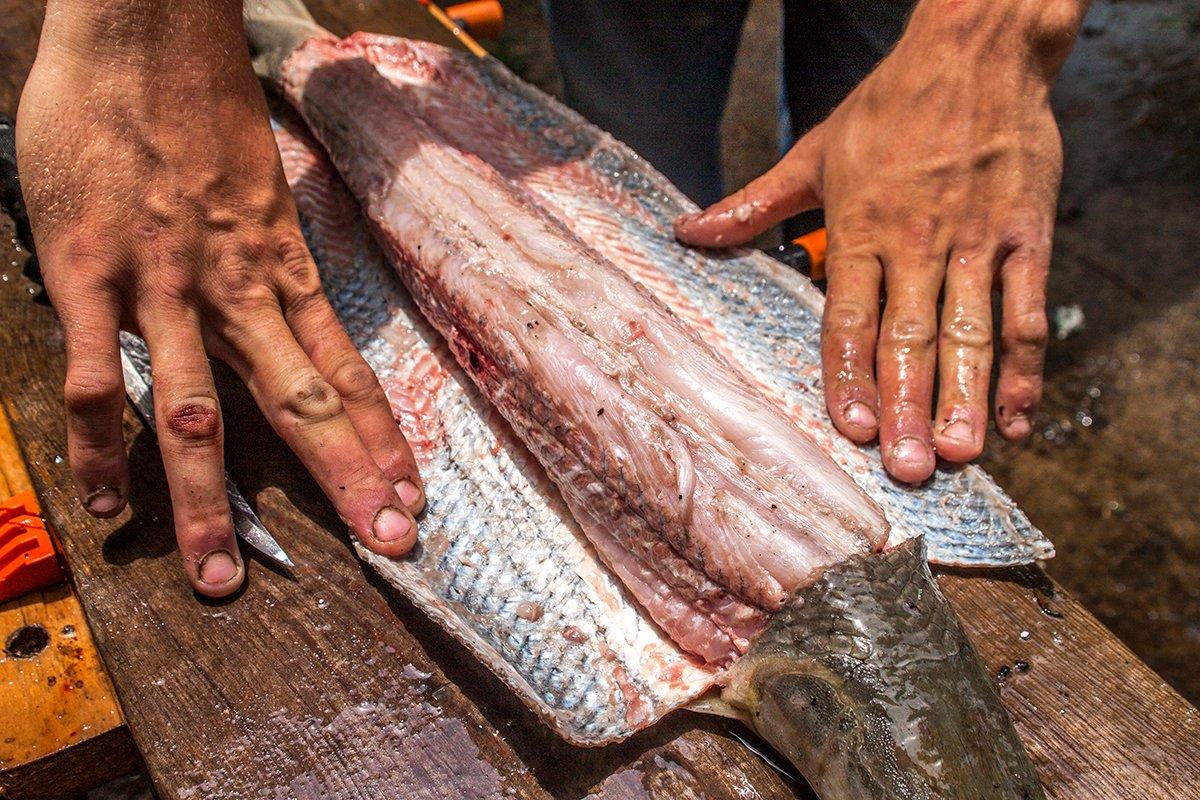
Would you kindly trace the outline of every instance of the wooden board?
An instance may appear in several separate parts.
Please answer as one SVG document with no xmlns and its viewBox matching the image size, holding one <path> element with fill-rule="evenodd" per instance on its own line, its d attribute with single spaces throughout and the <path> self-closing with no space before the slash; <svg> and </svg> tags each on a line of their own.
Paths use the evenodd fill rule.
<svg viewBox="0 0 1200 800">
<path fill-rule="evenodd" d="M 79 602 L 70 585 L 62 584 L 43 591 L 34 592 L 0 605 L 0 642 L 6 647 L 0 653 L 0 796 L 6 800 L 65 800 L 137 768 L 140 761 Z M 5 415 L 0 410 L 0 501 L 32 488 Z"/>
<path fill-rule="evenodd" d="M 574 749 L 552 735 L 458 645 L 357 563 L 336 517 L 296 461 L 273 439 L 246 396 L 223 380 L 231 473 L 256 504 L 265 522 L 302 566 L 291 580 L 250 557 L 248 587 L 226 603 L 199 601 L 186 587 L 171 535 L 165 487 L 153 439 L 130 411 L 125 417 L 136 493 L 131 511 L 111 523 L 92 520 L 77 507 L 65 465 L 55 459 L 66 451 L 59 397 L 63 367 L 61 336 L 50 309 L 31 303 L 27 285 L 7 269 L 12 279 L 0 286 L 0 393 L 33 468 L 33 479 L 52 523 L 69 532 L 66 550 L 90 619 L 154 781 L 163 798 L 242 798 L 266 789 L 272 797 L 494 797 L 498 787 L 518 798 L 789 798 L 805 791 L 752 755 L 726 723 L 680 712 L 621 745 L 597 750 Z M 1177 798 L 1194 796 L 1200 783 L 1200 728 L 1195 711 L 1036 569 L 979 575 L 947 574 L 941 581 L 993 671 L 1009 666 L 1002 693 L 1054 799 Z M 406 9 L 390 17 L 383 2 L 331 3 L 317 5 L 318 19 L 340 33 L 356 27 L 405 32 Z"/>
</svg>

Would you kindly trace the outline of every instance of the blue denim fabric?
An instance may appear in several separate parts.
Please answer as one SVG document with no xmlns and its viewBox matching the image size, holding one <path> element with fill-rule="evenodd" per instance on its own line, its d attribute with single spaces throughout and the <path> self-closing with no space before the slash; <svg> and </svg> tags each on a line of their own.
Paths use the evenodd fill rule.
<svg viewBox="0 0 1200 800">
<path fill-rule="evenodd" d="M 542 0 L 564 83 L 565 101 L 590 120 L 626 142 L 702 206 L 717 201 L 724 193 L 720 160 L 720 125 L 748 0 Z M 784 0 L 784 90 L 793 129 L 800 134 L 821 120 L 877 63 L 901 32 L 909 4 L 884 0 Z"/>
</svg>

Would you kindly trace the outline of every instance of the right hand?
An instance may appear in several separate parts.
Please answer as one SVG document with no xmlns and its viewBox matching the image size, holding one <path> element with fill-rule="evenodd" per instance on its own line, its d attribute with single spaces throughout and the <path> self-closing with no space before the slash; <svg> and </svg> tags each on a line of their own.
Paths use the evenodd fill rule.
<svg viewBox="0 0 1200 800">
<path fill-rule="evenodd" d="M 46 287 L 63 324 L 68 362 L 65 386 L 70 463 L 80 497 L 91 514 L 106 518 L 119 514 L 128 499 L 129 477 L 121 424 L 124 396 L 118 341 L 118 326 L 143 336 L 151 353 L 159 444 L 168 480 L 178 541 L 192 586 L 201 594 L 220 597 L 235 591 L 245 578 L 225 490 L 221 413 L 207 355 L 223 360 L 235 369 L 276 431 L 299 456 L 357 537 L 372 551 L 400 557 L 413 546 L 424 495 L 415 462 L 376 377 L 344 332 L 322 291 L 282 170 L 263 99 L 241 39 L 240 2 L 162 4 L 152 0 L 59 0 L 49 5 L 37 60 L 24 90 L 18 115 L 17 146 L 24 191 Z"/>
</svg>

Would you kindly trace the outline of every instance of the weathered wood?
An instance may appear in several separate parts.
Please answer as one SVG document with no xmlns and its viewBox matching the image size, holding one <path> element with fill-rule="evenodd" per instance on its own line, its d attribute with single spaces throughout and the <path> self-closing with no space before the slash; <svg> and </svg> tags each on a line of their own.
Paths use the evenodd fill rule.
<svg viewBox="0 0 1200 800">
<path fill-rule="evenodd" d="M 1200 713 L 1154 673 L 1081 606 L 1035 567 L 989 573 L 944 572 L 938 580 L 992 673 L 1000 680 L 1003 698 L 1052 798 L 1092 798 L 1099 800 L 1200 797 Z"/>
<path fill-rule="evenodd" d="M 600 798 L 791 798 L 797 787 L 767 767 L 734 739 L 726 723 L 680 712 L 623 744 L 589 752 L 569 747 L 547 730 L 455 642 L 358 565 L 348 548 L 340 524 L 300 466 L 272 437 L 243 393 L 224 391 L 231 472 L 301 567 L 292 580 L 252 560 L 247 589 L 223 604 L 200 601 L 188 592 L 171 536 L 165 487 L 152 437 L 127 413 L 135 496 L 133 510 L 111 524 L 90 520 L 75 503 L 65 465 L 54 461 L 65 449 L 58 391 L 62 374 L 61 338 L 50 310 L 30 303 L 26 285 L 9 269 L 12 280 L 0 284 L 0 391 L 32 463 L 35 483 L 52 522 L 71 532 L 66 549 L 87 610 L 153 778 L 164 798 L 252 797 L 262 788 L 287 796 L 488 798 L 499 785 L 517 797 Z M 1200 744 L 1195 712 L 1073 601 L 1052 591 L 1039 571 L 947 576 L 940 579 L 992 670 L 1009 667 L 1002 692 L 1053 798 L 1174 798 L 1195 795 Z M 357 28 L 446 38 L 410 5 L 382 0 L 347 4 L 312 2 L 318 20 L 339 34 Z M 1062 618 L 1043 614 L 1038 597 Z"/>
<path fill-rule="evenodd" d="M 0 796 L 8 800 L 66 800 L 136 768 L 141 763 L 76 595 L 68 584 L 63 584 L 0 604 L 0 642 L 6 645 L 0 653 Z M 32 488 L 5 415 L 0 410 L 0 500 Z"/>
<path fill-rule="evenodd" d="M 359 30 L 424 39 L 458 48 L 462 47 L 445 28 L 435 21 L 426 9 L 414 0 L 361 0 L 349 4 L 341 0 L 306 0 L 306 5 L 318 23 L 339 36 L 344 36 Z"/>
</svg>

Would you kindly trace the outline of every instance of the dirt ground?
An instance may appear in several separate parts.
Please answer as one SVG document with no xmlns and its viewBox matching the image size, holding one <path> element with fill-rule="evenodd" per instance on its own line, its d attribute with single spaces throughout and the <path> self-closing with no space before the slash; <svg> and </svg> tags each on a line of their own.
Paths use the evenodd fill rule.
<svg viewBox="0 0 1200 800">
<path fill-rule="evenodd" d="M 1065 145 L 1065 170 L 1049 295 L 1051 319 L 1082 313 L 1082 327 L 1052 342 L 1048 353 L 1046 400 L 1031 445 L 1011 446 L 993 436 L 982 462 L 1059 549 L 1048 569 L 1145 660 L 1194 703 L 1200 698 L 1200 539 L 1200 371 L 1200 275 L 1194 254 L 1200 249 L 1200 7 L 1192 0 L 1097 1 L 1091 9 L 1077 45 L 1053 96 Z M 724 128 L 727 184 L 734 189 L 769 167 L 776 157 L 779 5 L 772 0 L 754 0 L 746 26 Z M 538 3 L 533 0 L 506 0 L 507 31 L 496 52 L 526 78 L 553 92 L 559 84 Z"/>
</svg>

